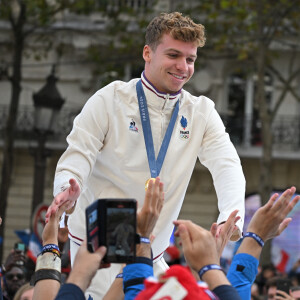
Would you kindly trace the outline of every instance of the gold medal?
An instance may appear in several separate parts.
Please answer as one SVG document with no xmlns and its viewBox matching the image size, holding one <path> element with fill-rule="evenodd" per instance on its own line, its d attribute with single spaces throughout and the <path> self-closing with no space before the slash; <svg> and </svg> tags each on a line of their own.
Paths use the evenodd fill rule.
<svg viewBox="0 0 300 300">
<path fill-rule="evenodd" d="M 145 186 L 145 190 L 149 189 L 148 188 L 149 183 L 151 180 L 155 180 L 155 178 L 150 178 L 146 181 Z"/>
</svg>

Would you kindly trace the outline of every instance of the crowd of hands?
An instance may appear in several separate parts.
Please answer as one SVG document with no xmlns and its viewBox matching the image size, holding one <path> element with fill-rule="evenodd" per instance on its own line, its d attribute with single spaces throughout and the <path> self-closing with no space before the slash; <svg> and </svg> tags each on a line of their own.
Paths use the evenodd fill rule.
<svg viewBox="0 0 300 300">
<path fill-rule="evenodd" d="M 217 223 L 213 223 L 209 231 L 188 220 L 175 220 L 174 224 L 176 228 L 175 236 L 179 238 L 183 253 L 186 261 L 197 280 L 199 280 L 197 273 L 204 265 L 215 264 L 220 265 L 220 258 L 224 248 L 229 240 L 235 229 L 235 225 L 239 218 L 237 209 L 230 214 L 226 222 L 219 229 Z M 259 208 L 255 213 L 248 226 L 247 231 L 255 233 L 262 238 L 264 242 L 281 234 L 291 221 L 287 216 L 298 202 L 300 197 L 296 196 L 292 199 L 295 193 L 296 189 L 293 186 L 285 191 L 280 195 L 274 194 L 265 205 Z M 137 214 L 137 231 L 141 236 L 155 238 L 151 235 L 161 211 L 164 203 L 164 191 L 163 184 L 158 177 L 154 180 L 149 182 L 149 185 L 145 195 L 144 205 Z M 103 266 L 101 262 L 106 252 L 106 248 L 102 246 L 93 253 L 88 251 L 86 241 L 84 241 L 79 249 L 74 262 L 72 270 L 67 280 L 67 283 L 72 283 L 80 287 L 83 292 L 87 289 L 96 273 L 98 269 Z M 67 201 L 62 204 L 58 203 L 56 208 L 48 216 L 47 222 L 42 235 L 43 245 L 50 244 L 58 244 L 58 226 L 63 213 L 70 208 L 70 202 Z M 54 299 L 60 287 L 59 281 L 51 280 L 39 280 L 35 286 L 33 299 Z M 203 275 L 203 279 L 211 290 L 219 285 L 230 284 L 224 273 L 217 270 L 211 270 Z M 236 253 L 247 253 L 259 259 L 261 252 L 261 248 L 254 239 L 246 238 L 243 242 Z M 113 285 L 114 288 L 109 290 L 105 299 L 122 299 L 124 296 L 122 288 L 122 284 Z M 137 255 L 151 257 L 151 248 L 145 250 L 146 245 L 138 244 Z M 284 299 L 294 299 L 286 294 Z"/>
</svg>

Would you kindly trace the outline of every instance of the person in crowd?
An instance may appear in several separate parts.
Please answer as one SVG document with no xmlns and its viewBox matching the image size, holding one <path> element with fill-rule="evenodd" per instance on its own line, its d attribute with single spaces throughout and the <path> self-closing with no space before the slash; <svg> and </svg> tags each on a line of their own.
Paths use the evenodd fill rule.
<svg viewBox="0 0 300 300">
<path fill-rule="evenodd" d="M 261 298 L 260 297 L 259 288 L 256 282 L 254 282 L 251 287 L 251 300 L 253 297 L 253 300 Z"/>
<path fill-rule="evenodd" d="M 35 272 L 31 279 L 31 283 L 34 287 L 33 300 L 45 299 L 50 300 L 55 298 L 59 289 L 62 280 L 61 269 L 61 256 L 60 254 L 58 237 L 59 235 L 59 223 L 61 218 L 67 207 L 68 203 L 68 202 L 61 206 L 57 212 L 51 216 L 48 222 L 45 226 L 42 233 L 43 249 L 42 253 L 38 256 L 36 266 Z"/>
<path fill-rule="evenodd" d="M 33 286 L 31 286 L 29 282 L 19 288 L 14 297 L 13 300 L 32 300 L 33 298 L 33 294 L 34 290 Z"/>
<path fill-rule="evenodd" d="M 265 286 L 267 281 L 272 278 L 278 275 L 277 269 L 276 268 L 273 263 L 269 263 L 267 264 L 263 264 L 265 265 L 261 266 L 260 271 L 257 276 L 255 281 L 259 288 L 259 294 L 262 295 L 266 294 Z"/>
<path fill-rule="evenodd" d="M 293 265 L 291 269 L 288 273 L 288 276 L 291 280 L 294 286 L 299 286 L 300 284 L 300 259 L 297 259 L 295 263 Z"/>
<path fill-rule="evenodd" d="M 9 269 L 8 269 L 4 272 L 3 281 L 4 290 L 3 291 L 3 299 L 6 300 L 13 300 L 14 296 L 19 288 L 26 282 L 26 272 L 24 266 L 16 265 L 11 265 Z"/>
<path fill-rule="evenodd" d="M 135 198 L 139 203 L 139 208 L 143 206 L 144 190 L 151 178 L 161 177 L 166 189 L 166 202 L 153 233 L 154 239 L 152 245 L 155 274 L 165 271 L 168 267 L 163 258 L 163 252 L 167 249 L 174 226 L 172 222 L 178 217 L 197 157 L 208 168 L 212 176 L 218 199 L 219 216 L 217 222 L 219 231 L 232 211 L 238 209 L 240 217 L 232 237 L 233 241 L 241 237 L 244 218 L 245 179 L 238 155 L 214 106 L 214 102 L 203 96 L 197 97 L 182 89 L 193 75 L 198 48 L 205 45 L 205 34 L 203 26 L 194 22 L 188 17 L 177 12 L 162 14 L 154 18 L 149 24 L 146 30 L 146 44 L 143 49 L 143 58 L 145 62 L 145 69 L 140 78 L 128 82 L 116 81 L 101 89 L 90 98 L 74 121 L 73 129 L 67 138 L 68 147 L 58 162 L 54 182 L 54 199 L 46 214 L 47 220 L 64 202 L 69 201 L 68 212 L 70 216 L 68 222 L 72 262 L 85 236 L 85 208 L 98 198 Z M 109 268 L 99 272 L 86 295 L 100 300 L 113 279 L 119 271 L 119 265 L 113 265 Z"/>
<path fill-rule="evenodd" d="M 2 281 L 3 291 L 3 299 L 5 300 L 9 299 L 13 299 L 16 292 L 22 285 L 29 281 L 28 278 L 28 270 L 27 268 L 28 258 L 25 254 L 25 252 L 16 249 L 12 249 L 6 258 L 4 263 L 1 268 Z"/>
<path fill-rule="evenodd" d="M 266 282 L 266 286 L 267 300 L 284 300 L 282 299 L 290 300 L 294 300 L 292 296 L 287 292 L 280 290 L 278 290 L 277 286 L 279 282 L 280 282 L 283 280 L 287 280 L 287 279 L 282 277 L 282 276 L 277 275 L 277 276 L 271 278 Z M 290 286 L 290 281 L 289 284 Z"/>
<path fill-rule="evenodd" d="M 35 262 L 27 255 L 27 249 L 24 251 L 19 250 L 14 248 L 10 252 L 5 261 L 3 265 L 3 269 L 6 270 L 10 269 L 12 265 L 16 265 L 24 267 L 25 271 L 26 281 L 30 281 L 30 279 L 34 271 L 35 266 Z"/>
</svg>

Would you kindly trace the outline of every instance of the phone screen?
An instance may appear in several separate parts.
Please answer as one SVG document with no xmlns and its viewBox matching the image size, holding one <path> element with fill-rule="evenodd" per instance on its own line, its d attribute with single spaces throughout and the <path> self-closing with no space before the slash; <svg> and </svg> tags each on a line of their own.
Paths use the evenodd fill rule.
<svg viewBox="0 0 300 300">
<path fill-rule="evenodd" d="M 136 221 L 136 211 L 135 207 L 128 207 L 124 204 L 120 203 L 121 204 L 114 205 L 117 207 L 107 207 L 106 214 L 106 230 L 107 252 L 107 257 L 108 261 L 113 262 L 127 262 L 133 260 L 135 253 L 135 243 Z"/>
<path fill-rule="evenodd" d="M 25 252 L 25 249 L 26 247 L 24 243 L 16 243 L 15 246 L 15 250 L 18 250 L 22 252 Z"/>
</svg>

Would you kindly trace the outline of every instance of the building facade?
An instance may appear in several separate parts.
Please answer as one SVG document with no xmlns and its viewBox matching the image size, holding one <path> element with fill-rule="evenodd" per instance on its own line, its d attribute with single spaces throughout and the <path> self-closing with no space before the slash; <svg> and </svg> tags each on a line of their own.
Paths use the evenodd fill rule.
<svg viewBox="0 0 300 300">
<path fill-rule="evenodd" d="M 117 61 L 118 67 L 124 71 L 118 73 L 110 70 L 99 74 L 96 70 L 98 66 L 88 55 L 88 49 L 93 45 L 100 53 L 103 46 L 112 41 L 107 36 L 105 19 L 94 14 L 87 16 L 75 16 L 66 12 L 57 19 L 52 28 L 52 47 L 37 62 L 35 54 L 45 47 L 43 40 L 36 40 L 37 35 L 31 36 L 30 46 L 24 54 L 22 70 L 23 74 L 22 89 L 17 121 L 17 131 L 15 136 L 14 165 L 6 215 L 6 229 L 4 239 L 5 257 L 18 239 L 14 231 L 32 227 L 32 222 L 30 218 L 33 189 L 34 159 L 31 153 L 37 145 L 33 132 L 34 120 L 33 94 L 42 89 L 54 63 L 56 65 L 57 87 L 65 103 L 58 115 L 53 134 L 47 138 L 46 148 L 52 152 L 47 159 L 45 185 L 43 202 L 49 204 L 53 200 L 52 187 L 56 163 L 66 146 L 65 138 L 71 129 L 73 120 L 89 97 L 106 83 L 115 79 L 127 80 L 140 75 L 144 65 L 140 57 L 136 64 L 129 60 Z M 246 193 L 253 193 L 258 191 L 260 176 L 260 161 L 262 153 L 261 140 L 261 126 L 255 101 L 256 74 L 245 74 L 241 72 L 237 62 L 226 59 L 201 61 L 191 81 L 187 84 L 186 89 L 196 95 L 205 95 L 213 100 L 239 153 L 247 182 Z M 300 105 L 290 92 L 286 97 L 273 123 L 274 143 L 272 176 L 274 189 L 283 189 L 294 185 L 300 189 Z M 218 214 L 217 200 L 210 174 L 204 167 L 197 162 L 188 190 L 181 213 L 179 218 L 190 219 L 208 229 L 216 219 Z M 0 78 L 0 153 L 3 148 L 3 136 L 6 123 L 11 92 L 10 83 L 3 74 Z M 268 73 L 265 77 L 267 98 L 271 107 L 285 86 Z M 291 53 L 283 49 L 276 62 L 276 67 L 282 71 L 283 75 L 288 75 L 288 64 Z M 10 42 L 9 28 L 5 22 L 0 22 L 0 46 Z M 10 57 L 9 53 L 1 51 L 0 60 L 1 70 L 11 71 Z M 156 11 L 168 11 L 170 3 L 162 1 L 157 4 Z M 151 5 L 151 1 L 131 1 L 130 3 L 137 8 Z M 300 75 L 290 83 L 300 95 Z M 108 1 L 110 10 L 119 5 L 117 1 Z M 300 69 L 300 59 L 295 62 Z M 129 22 L 133 29 L 135 22 Z"/>
</svg>

